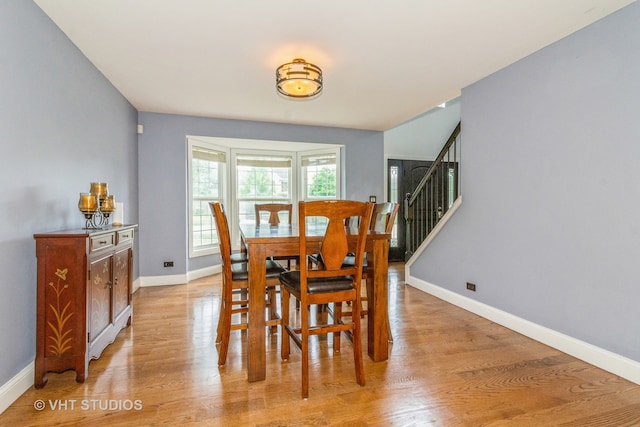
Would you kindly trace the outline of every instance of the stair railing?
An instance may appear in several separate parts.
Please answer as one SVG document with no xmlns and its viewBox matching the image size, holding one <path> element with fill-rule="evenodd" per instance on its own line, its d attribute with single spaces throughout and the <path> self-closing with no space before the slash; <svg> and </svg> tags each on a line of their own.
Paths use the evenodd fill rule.
<svg viewBox="0 0 640 427">
<path fill-rule="evenodd" d="M 405 260 L 408 260 L 433 229 L 460 194 L 459 178 L 460 174 L 460 132 L 461 126 L 459 122 L 456 127 L 438 155 L 412 194 L 408 192 L 405 197 L 404 205 L 406 247 Z"/>
</svg>

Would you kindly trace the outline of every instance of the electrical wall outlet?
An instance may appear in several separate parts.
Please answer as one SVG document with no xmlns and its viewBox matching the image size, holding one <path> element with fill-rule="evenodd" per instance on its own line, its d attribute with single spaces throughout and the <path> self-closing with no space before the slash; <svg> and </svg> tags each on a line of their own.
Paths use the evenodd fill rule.
<svg viewBox="0 0 640 427">
<path fill-rule="evenodd" d="M 476 292 L 476 284 L 468 282 L 466 284 L 466 289 L 472 291 Z"/>
<path fill-rule="evenodd" d="M 164 263 L 164 267 L 172 267 L 174 266 L 174 262 L 172 261 L 165 261 Z"/>
</svg>

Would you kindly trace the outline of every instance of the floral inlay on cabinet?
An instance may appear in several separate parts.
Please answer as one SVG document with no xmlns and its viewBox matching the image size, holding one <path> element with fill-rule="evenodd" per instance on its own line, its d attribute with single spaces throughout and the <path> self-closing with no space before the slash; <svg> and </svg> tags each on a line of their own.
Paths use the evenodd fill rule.
<svg viewBox="0 0 640 427">
<path fill-rule="evenodd" d="M 73 348 L 73 328 L 67 326 L 68 322 L 74 314 L 71 310 L 71 300 L 67 300 L 65 306 L 61 307 L 64 301 L 61 301 L 64 291 L 70 287 L 66 282 L 67 268 L 61 269 L 57 268 L 55 274 L 57 277 L 57 281 L 48 283 L 56 295 L 55 304 L 49 303 L 49 309 L 53 314 L 53 318 L 56 322 L 49 320 L 47 323 L 52 333 L 47 337 L 49 342 L 47 347 L 49 355 L 59 356 Z"/>
</svg>

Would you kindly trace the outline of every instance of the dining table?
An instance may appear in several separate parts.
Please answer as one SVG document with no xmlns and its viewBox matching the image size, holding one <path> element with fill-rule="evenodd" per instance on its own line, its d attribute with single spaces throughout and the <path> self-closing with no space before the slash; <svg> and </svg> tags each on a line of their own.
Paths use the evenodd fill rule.
<svg viewBox="0 0 640 427">
<path fill-rule="evenodd" d="M 299 227 L 295 224 L 281 224 L 277 226 L 263 225 L 257 226 L 253 223 L 240 224 L 242 250 L 248 252 L 248 301 L 249 305 L 248 322 L 248 382 L 266 380 L 266 360 L 265 285 L 266 259 L 271 256 L 281 256 L 300 255 Z M 367 302 L 367 351 L 370 358 L 376 362 L 388 360 L 389 347 L 388 318 L 388 256 L 390 233 L 369 231 L 366 240 L 367 267 L 369 272 L 366 282 Z M 319 228 L 314 236 L 307 232 L 307 246 L 319 252 L 323 236 L 323 230 Z M 356 236 L 347 230 L 349 244 L 355 246 Z"/>
</svg>

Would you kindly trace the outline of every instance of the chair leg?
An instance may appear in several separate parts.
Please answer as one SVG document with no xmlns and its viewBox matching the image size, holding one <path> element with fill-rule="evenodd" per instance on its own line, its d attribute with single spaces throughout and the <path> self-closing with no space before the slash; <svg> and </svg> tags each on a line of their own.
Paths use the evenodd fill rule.
<svg viewBox="0 0 640 427">
<path fill-rule="evenodd" d="M 270 286 L 267 290 L 269 315 L 268 319 L 272 321 L 278 319 L 277 307 L 276 298 L 276 286 Z M 277 326 L 273 325 L 270 329 L 272 333 L 277 333 Z"/>
<path fill-rule="evenodd" d="M 281 288 L 281 308 L 282 312 L 281 319 L 282 323 L 281 326 L 281 359 L 286 361 L 289 357 L 290 351 L 290 340 L 289 333 L 287 329 L 289 322 L 289 318 L 290 316 L 289 311 L 290 295 L 283 285 Z"/>
<path fill-rule="evenodd" d="M 354 361 L 356 377 L 356 380 L 359 385 L 364 386 L 365 384 L 365 378 L 363 356 L 361 330 L 361 323 L 359 320 L 360 310 L 359 297 L 358 300 L 353 302 L 353 315 L 352 320 L 355 319 L 353 323 L 353 343 Z"/>
<path fill-rule="evenodd" d="M 225 289 L 226 287 L 224 283 L 222 285 L 221 297 L 220 298 L 221 304 L 220 302 L 219 316 L 217 328 L 215 344 L 220 344 L 222 341 L 223 333 L 225 318 L 225 312 L 227 308 L 225 303 L 226 293 Z"/>
<path fill-rule="evenodd" d="M 220 311 L 217 329 L 215 344 L 218 345 L 223 341 L 223 335 L 225 319 L 224 313 L 225 311 L 224 302 L 221 302 L 220 307 Z"/>
<path fill-rule="evenodd" d="M 303 399 L 307 399 L 309 396 L 309 325 L 309 310 L 303 309 L 301 312 L 301 348 L 302 358 L 301 362 L 302 368 L 302 387 L 301 394 Z"/>
<path fill-rule="evenodd" d="M 342 302 L 335 302 L 333 310 L 333 323 L 335 324 L 342 323 Z M 333 333 L 333 349 L 334 353 L 340 353 L 341 341 L 341 333 L 342 332 L 338 331 Z"/>
<path fill-rule="evenodd" d="M 231 327 L 232 308 L 232 292 L 226 292 L 223 301 L 223 306 L 221 309 L 225 314 L 220 316 L 223 318 L 221 333 L 221 337 L 219 347 L 218 366 L 222 366 L 226 363 L 226 359 L 228 351 Z"/>
</svg>

